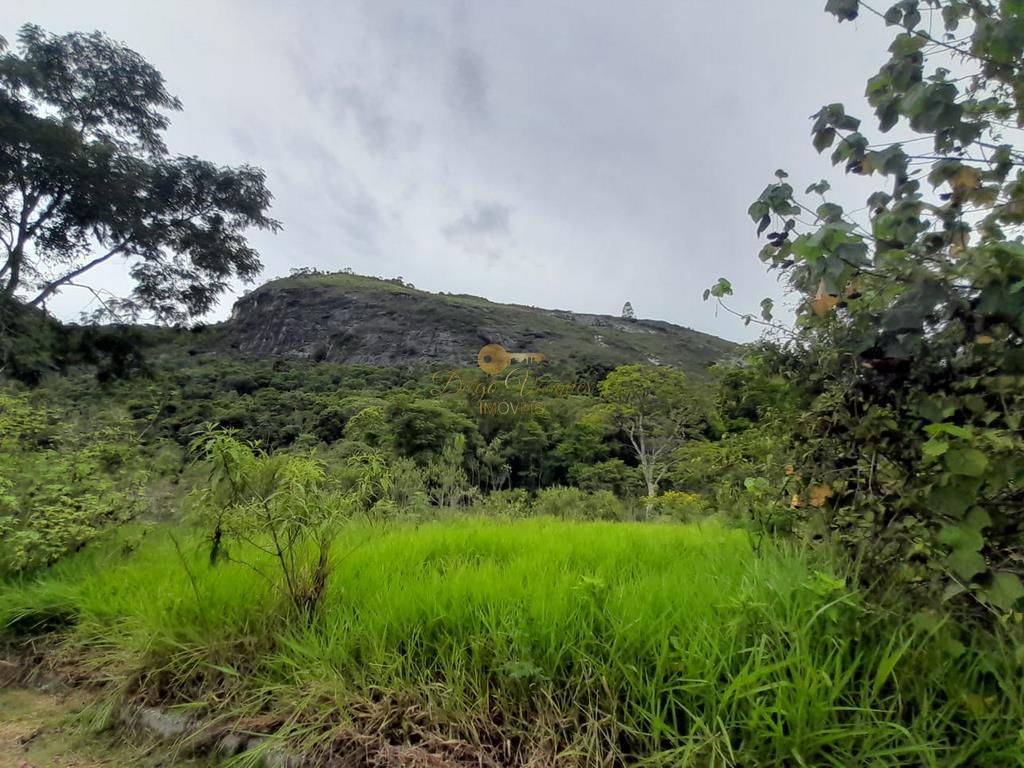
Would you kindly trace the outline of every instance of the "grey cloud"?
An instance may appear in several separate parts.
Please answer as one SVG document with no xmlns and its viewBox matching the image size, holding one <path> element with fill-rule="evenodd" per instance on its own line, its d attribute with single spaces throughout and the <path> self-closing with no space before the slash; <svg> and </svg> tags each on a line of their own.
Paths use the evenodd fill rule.
<svg viewBox="0 0 1024 768">
<path fill-rule="evenodd" d="M 343 118 L 350 116 L 354 119 L 369 149 L 376 151 L 384 151 L 392 146 L 395 136 L 394 121 L 385 112 L 380 101 L 367 94 L 363 89 L 352 85 L 334 90 L 330 95 L 334 102 L 334 111 Z"/>
<path fill-rule="evenodd" d="M 397 118 L 389 112 L 386 103 L 389 94 L 381 83 L 367 83 L 354 84 L 343 79 L 346 69 L 330 56 L 320 61 L 315 60 L 308 51 L 292 48 L 285 53 L 297 76 L 301 90 L 315 108 L 324 112 L 330 120 L 342 125 L 352 119 L 368 150 L 375 152 L 383 152 L 393 148 L 397 134 L 401 133 Z M 323 69 L 331 71 L 331 76 L 324 77 Z"/>
<path fill-rule="evenodd" d="M 457 220 L 444 229 L 445 236 L 450 240 L 462 237 L 478 235 L 508 234 L 510 230 L 509 221 L 511 212 L 509 207 L 496 203 L 477 203 L 472 210 L 465 213 Z"/>
<path fill-rule="evenodd" d="M 451 243 L 458 244 L 469 253 L 482 253 L 493 259 L 500 256 L 511 235 L 510 221 L 511 211 L 509 207 L 498 203 L 476 203 L 473 208 L 443 229 L 444 236 Z"/>
<path fill-rule="evenodd" d="M 379 233 L 385 222 L 380 205 L 365 183 L 348 168 L 330 148 L 318 142 L 311 142 L 301 148 L 307 160 L 298 170 L 307 183 L 306 195 L 324 208 L 319 210 L 324 220 L 321 229 L 340 228 L 342 236 L 339 241 L 347 249 L 362 255 L 372 256 L 379 254 Z"/>
<path fill-rule="evenodd" d="M 186 109 L 173 115 L 167 144 L 175 151 L 225 163 L 250 162 L 266 169 L 282 234 L 252 233 L 270 276 L 301 265 L 402 274 L 423 288 L 483 294 L 497 300 L 589 311 L 620 307 L 627 296 L 645 314 L 736 339 L 755 334 L 699 297 L 721 275 L 733 280 L 737 308 L 754 309 L 765 294 L 784 304 L 773 275 L 757 266 L 758 241 L 745 211 L 779 166 L 788 169 L 796 187 L 829 177 L 838 203 L 856 210 L 871 191 L 871 181 L 845 177 L 810 147 L 807 116 L 824 104 L 843 100 L 851 113 L 869 119 L 863 85 L 884 59 L 893 31 L 871 17 L 841 26 L 808 0 L 716 2 L 556 0 L 538 14 L 536 4 L 439 0 L 423 4 L 376 0 L 311 0 L 301 3 L 188 0 L 155 4 L 112 0 L 33 0 L 33 19 L 52 31 L 99 28 L 126 42 L 158 67 Z M 18 3 L 0 3 L 0 31 L 8 35 L 24 21 Z M 66 294 L 55 299 L 53 311 L 72 318 L 92 296 Z M 120 287 L 124 271 L 112 263 L 101 279 Z M 560 287 L 569 279 L 575 287 L 570 306 Z"/>
<path fill-rule="evenodd" d="M 450 100 L 458 115 L 479 122 L 488 120 L 490 116 L 490 99 L 483 59 L 478 53 L 468 47 L 460 47 L 454 53 L 452 58 L 449 85 Z"/>
</svg>

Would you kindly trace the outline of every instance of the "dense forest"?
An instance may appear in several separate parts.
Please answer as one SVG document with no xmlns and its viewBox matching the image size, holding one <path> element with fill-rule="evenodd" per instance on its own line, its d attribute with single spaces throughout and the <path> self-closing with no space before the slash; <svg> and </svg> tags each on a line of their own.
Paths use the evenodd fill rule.
<svg viewBox="0 0 1024 768">
<path fill-rule="evenodd" d="M 226 323 L 201 321 L 235 279 L 253 280 L 261 262 L 246 233 L 278 229 L 263 171 L 169 154 L 162 136 L 179 104 L 145 58 L 100 33 L 53 35 L 27 24 L 0 56 L 0 680 L 19 693 L 44 683 L 81 696 L 73 726 L 129 763 L 160 764 L 439 766 L 1022 766 L 1024 761 L 1024 156 L 1016 139 L 1024 122 L 1024 4 L 1010 0 L 903 0 L 880 12 L 857 0 L 827 0 L 830 17 L 890 28 L 889 57 L 866 82 L 873 128 L 834 102 L 811 117 L 812 145 L 836 166 L 876 187 L 860 210 L 843 210 L 825 180 L 798 191 L 781 168 L 748 210 L 764 265 L 780 276 L 797 308 L 794 322 L 777 319 L 771 299 L 749 314 L 726 276 L 703 293 L 765 334 L 746 346 L 638 317 L 629 301 L 618 318 L 495 304 L 475 296 L 429 294 L 403 282 L 305 269 L 244 295 Z M 94 322 L 62 323 L 44 311 L 47 299 L 113 257 L 127 261 L 135 290 L 117 298 L 98 291 Z M 9 758 L 44 765 L 31 736 Z"/>
</svg>

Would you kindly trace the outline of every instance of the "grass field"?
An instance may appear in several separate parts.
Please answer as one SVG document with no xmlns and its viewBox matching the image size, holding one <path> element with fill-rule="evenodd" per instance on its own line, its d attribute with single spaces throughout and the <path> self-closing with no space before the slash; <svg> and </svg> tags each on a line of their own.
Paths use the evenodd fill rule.
<svg viewBox="0 0 1024 768">
<path fill-rule="evenodd" d="M 0 617 L 9 641 L 50 628 L 62 632 L 60 659 L 105 686 L 107 700 L 172 704 L 248 730 L 275 732 L 294 746 L 337 757 L 400 744 L 452 762 L 494 759 L 498 764 L 766 766 L 1013 766 L 1024 753 L 1020 655 L 990 636 L 983 640 L 935 615 L 921 614 L 909 622 L 864 605 L 836 574 L 795 549 L 754 551 L 744 533 L 709 523 L 698 526 L 580 523 L 541 519 L 507 522 L 466 519 L 412 526 L 347 526 L 333 543 L 333 570 L 323 608 L 312 621 L 291 617 L 274 586 L 246 567 L 229 563 L 210 568 L 200 543 L 179 531 L 177 547 L 165 528 L 154 529 L 135 548 L 115 543 L 88 551 L 55 568 L 43 580 L 7 585 L 0 597 Z"/>
</svg>

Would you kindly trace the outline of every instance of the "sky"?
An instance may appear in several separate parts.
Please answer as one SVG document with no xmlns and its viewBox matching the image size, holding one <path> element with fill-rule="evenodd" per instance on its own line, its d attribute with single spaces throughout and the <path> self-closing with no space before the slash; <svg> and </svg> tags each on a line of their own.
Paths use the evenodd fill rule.
<svg viewBox="0 0 1024 768">
<path fill-rule="evenodd" d="M 224 0 L 126 1 L 37 0 L 0 6 L 0 34 L 12 41 L 22 23 L 33 22 L 54 33 L 100 30 L 136 50 L 163 73 L 169 90 L 184 103 L 165 136 L 170 150 L 227 165 L 250 164 L 264 168 L 282 231 L 251 235 L 265 265 L 261 281 L 304 267 L 397 277 L 425 290 L 475 294 L 498 301 L 616 315 L 628 299 L 639 317 L 665 320 L 741 342 L 760 333 L 700 297 L 722 275 L 735 286 L 731 307 L 755 312 L 762 297 L 772 296 L 786 315 L 785 291 L 757 257 L 760 244 L 745 210 L 782 167 L 799 190 L 824 177 L 833 183 L 836 201 L 857 208 L 871 190 L 862 180 L 843 176 L 810 146 L 810 115 L 829 102 L 843 101 L 852 114 L 871 118 L 863 97 L 865 80 L 882 65 L 893 33 L 871 16 L 843 25 L 823 11 L 824 0 L 536 0 L 510 3 L 497 0 Z M 83 289 L 67 289 L 47 306 L 62 319 L 74 319 L 95 300 Z M 91 276 L 91 285 L 125 293 L 131 288 L 124 264 L 111 263 Z M 244 286 L 238 286 L 207 319 L 224 319 Z"/>
</svg>

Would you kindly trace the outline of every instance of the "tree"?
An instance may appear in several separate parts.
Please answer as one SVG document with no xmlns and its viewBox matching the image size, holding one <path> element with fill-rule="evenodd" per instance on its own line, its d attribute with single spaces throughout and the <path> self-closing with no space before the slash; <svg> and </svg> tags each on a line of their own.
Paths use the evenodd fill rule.
<svg viewBox="0 0 1024 768">
<path fill-rule="evenodd" d="M 341 397 L 333 395 L 317 397 L 317 416 L 313 428 L 313 432 L 322 442 L 331 443 L 341 439 L 345 435 L 347 424 L 354 416 L 363 411 L 372 408 L 382 411 L 385 403 L 381 398 L 352 395 Z"/>
<path fill-rule="evenodd" d="M 534 417 L 517 419 L 513 429 L 505 438 L 510 457 L 510 463 L 516 487 L 524 487 L 531 491 L 535 490 L 544 485 L 545 474 L 549 464 L 550 437 L 544 425 Z"/>
<path fill-rule="evenodd" d="M 569 480 L 578 488 L 587 492 L 610 491 L 620 498 L 636 495 L 641 481 L 636 468 L 629 466 L 621 459 L 615 458 L 590 464 L 580 463 L 573 464 L 569 470 Z"/>
<path fill-rule="evenodd" d="M 697 434 L 708 421 L 710 408 L 705 398 L 701 396 L 690 386 L 682 372 L 669 367 L 648 367 L 637 364 L 617 367 L 600 385 L 601 394 L 611 407 L 614 419 L 627 438 L 640 466 L 646 486 L 647 496 L 651 499 L 657 495 L 658 485 L 668 469 L 670 455 L 689 438 Z M 648 501 L 648 513 L 652 502 Z"/>
<path fill-rule="evenodd" d="M 472 491 L 464 466 L 466 440 L 464 435 L 456 434 L 445 446 L 440 455 L 427 466 L 427 474 L 430 496 L 438 507 L 454 507 L 460 504 Z"/>
<path fill-rule="evenodd" d="M 623 307 L 621 314 L 621 319 L 634 320 L 635 318 L 635 313 L 630 301 L 626 301 Z"/>
<path fill-rule="evenodd" d="M 385 411 L 385 415 L 392 431 L 391 442 L 398 455 L 415 459 L 421 466 L 440 455 L 456 433 L 469 438 L 472 447 L 477 441 L 470 436 L 476 434 L 473 422 L 466 415 L 451 410 L 443 403 L 417 397 L 401 392 L 389 397 Z"/>
<path fill-rule="evenodd" d="M 581 412 L 574 412 L 569 423 L 560 433 L 558 442 L 551 454 L 552 458 L 564 477 L 571 478 L 574 468 L 590 467 L 608 458 L 611 450 L 608 439 L 617 433 L 618 427 L 613 422 L 609 409 L 603 403 Z"/>
<path fill-rule="evenodd" d="M 348 439 L 362 442 L 372 447 L 380 447 L 387 437 L 389 427 L 384 415 L 383 407 L 371 406 L 361 410 L 350 418 L 344 428 L 345 435 Z"/>
<path fill-rule="evenodd" d="M 276 231 L 280 224 L 266 215 L 271 199 L 262 170 L 250 166 L 222 167 L 192 156 L 170 156 L 161 135 L 170 123 L 165 112 L 181 109 L 180 102 L 166 91 L 162 75 L 137 53 L 97 32 L 50 35 L 34 24 L 20 29 L 16 54 L 0 42 L 0 297 L 19 297 L 36 307 L 95 267 L 116 258 L 123 260 L 136 285 L 129 297 L 100 298 L 105 310 L 117 317 L 151 311 L 160 320 L 181 320 L 205 314 L 235 276 L 248 282 L 262 269 L 257 253 L 243 236 L 250 227 Z"/>
<path fill-rule="evenodd" d="M 481 445 L 477 450 L 477 458 L 481 474 L 491 493 L 501 490 L 506 483 L 510 484 L 511 478 L 511 468 L 509 462 L 510 452 L 503 444 L 502 437 L 496 436 L 490 441 Z"/>
<path fill-rule="evenodd" d="M 995 613 L 1012 609 L 1024 600 L 1024 530 L 1020 511 L 1024 505 L 1024 437 L 1022 433 L 1024 354 L 1024 157 L 1019 144 L 1024 116 L 1024 4 L 978 0 L 901 0 L 883 13 L 858 0 L 829 0 L 826 9 L 844 22 L 866 12 L 897 28 L 886 63 L 867 83 L 867 96 L 882 134 L 899 125 L 917 137 L 906 142 L 876 142 L 862 132 L 861 121 L 836 102 L 814 114 L 813 143 L 819 152 L 832 148 L 831 161 L 851 174 L 879 179 L 860 217 L 827 199 L 828 183 L 811 183 L 804 195 L 819 195 L 820 203 L 800 200 L 782 170 L 748 210 L 760 233 L 769 232 L 760 258 L 784 275 L 802 301 L 794 340 L 784 346 L 780 369 L 809 405 L 792 424 L 795 472 L 806 487 L 794 489 L 794 502 L 873 565 L 864 572 L 891 582 L 891 577 L 941 589 L 947 599 L 970 594 Z M 708 292 L 719 297 L 731 292 L 726 280 Z"/>
</svg>

